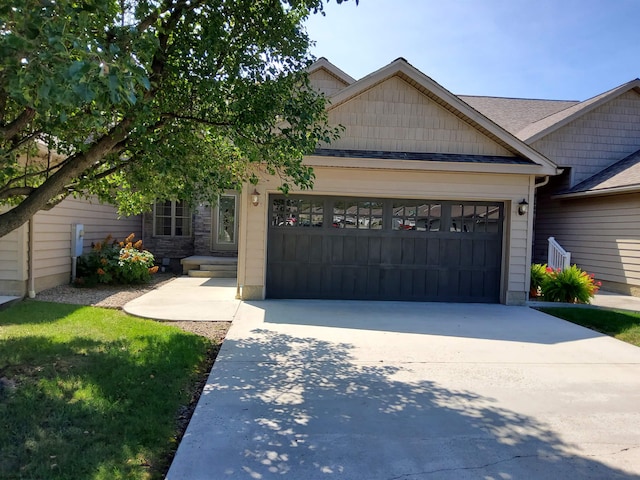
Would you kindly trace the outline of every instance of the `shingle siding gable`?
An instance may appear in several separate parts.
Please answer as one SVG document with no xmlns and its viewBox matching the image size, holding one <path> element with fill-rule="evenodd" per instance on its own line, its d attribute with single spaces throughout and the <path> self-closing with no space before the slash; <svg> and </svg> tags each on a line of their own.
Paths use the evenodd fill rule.
<svg viewBox="0 0 640 480">
<path fill-rule="evenodd" d="M 623 158 L 640 149 L 640 94 L 631 90 L 571 122 L 558 130 L 553 132 L 532 144 L 534 148 L 553 160 L 561 167 L 571 167 L 573 171 L 571 186 L 574 186 Z"/>
<path fill-rule="evenodd" d="M 370 150 L 416 152 L 428 152 L 481 155 L 514 156 L 509 151 L 443 108 L 403 80 L 395 76 L 389 78 L 329 111 L 329 123 L 345 125 L 345 130 L 339 139 L 331 144 L 331 148 L 358 150 Z"/>
</svg>

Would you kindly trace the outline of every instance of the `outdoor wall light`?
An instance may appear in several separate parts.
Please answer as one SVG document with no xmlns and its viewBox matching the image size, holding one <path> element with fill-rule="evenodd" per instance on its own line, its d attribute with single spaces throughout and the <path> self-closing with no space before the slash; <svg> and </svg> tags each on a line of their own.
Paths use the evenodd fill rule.
<svg viewBox="0 0 640 480">
<path fill-rule="evenodd" d="M 519 215 L 523 215 L 527 214 L 528 210 L 528 203 L 525 198 L 518 204 L 518 213 Z"/>
<path fill-rule="evenodd" d="M 251 202 L 253 205 L 254 206 L 258 206 L 259 204 L 260 198 L 260 194 L 255 187 L 254 190 L 251 194 Z"/>
</svg>

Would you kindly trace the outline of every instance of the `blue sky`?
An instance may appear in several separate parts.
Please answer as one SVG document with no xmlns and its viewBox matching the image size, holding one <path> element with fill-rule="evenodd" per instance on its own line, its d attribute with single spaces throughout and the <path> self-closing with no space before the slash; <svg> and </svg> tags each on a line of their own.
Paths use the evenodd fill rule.
<svg viewBox="0 0 640 480">
<path fill-rule="evenodd" d="M 318 57 L 323 56 L 354 78 L 359 79 L 401 56 L 446 88 L 456 94 L 575 100 L 584 100 L 640 76 L 640 0 L 361 0 L 358 6 L 351 0 L 340 5 L 332 0 L 325 7 L 326 16 L 313 15 L 307 23 L 307 31 L 316 44 L 311 53 Z"/>
</svg>

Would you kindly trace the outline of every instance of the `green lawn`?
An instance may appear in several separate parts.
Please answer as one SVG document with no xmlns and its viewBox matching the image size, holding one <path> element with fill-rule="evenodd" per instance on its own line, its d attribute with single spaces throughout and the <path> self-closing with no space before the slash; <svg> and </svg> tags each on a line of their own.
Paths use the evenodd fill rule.
<svg viewBox="0 0 640 480">
<path fill-rule="evenodd" d="M 555 316 L 613 337 L 636 346 L 640 346 L 640 313 L 605 309 L 575 308 L 549 307 L 538 308 L 543 312 Z"/>
<path fill-rule="evenodd" d="M 42 302 L 25 301 L 0 312 L 0 467 L 0 479 L 153 479 L 162 477 L 177 446 L 178 414 L 192 399 L 198 382 L 210 367 L 207 359 L 217 347 L 209 340 L 161 323 L 130 317 L 120 311 Z"/>
</svg>

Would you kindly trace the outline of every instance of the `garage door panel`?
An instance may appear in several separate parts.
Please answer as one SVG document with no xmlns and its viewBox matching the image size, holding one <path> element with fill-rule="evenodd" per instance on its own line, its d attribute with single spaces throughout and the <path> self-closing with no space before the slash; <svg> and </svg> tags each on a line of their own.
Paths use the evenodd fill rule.
<svg viewBox="0 0 640 480">
<path fill-rule="evenodd" d="M 460 240 L 459 263 L 460 267 L 465 267 L 473 265 L 473 247 L 474 241 L 470 238 L 465 238 Z"/>
<path fill-rule="evenodd" d="M 443 247 L 444 253 L 440 260 L 440 265 L 448 267 L 453 267 L 457 266 L 461 264 L 461 240 L 451 238 L 441 244 Z"/>
<path fill-rule="evenodd" d="M 357 238 L 350 236 L 343 236 L 343 256 L 344 254 L 343 263 L 350 265 L 357 264 L 357 250 L 356 246 Z"/>
<path fill-rule="evenodd" d="M 486 265 L 486 247 L 487 249 L 486 241 L 473 241 L 471 247 L 472 256 L 472 260 L 471 264 L 474 266 L 481 266 Z"/>
<path fill-rule="evenodd" d="M 320 294 L 322 291 L 322 285 L 323 269 L 320 264 L 309 264 L 303 273 L 306 277 L 306 288 L 309 292 L 313 292 L 315 294 Z"/>
<path fill-rule="evenodd" d="M 364 236 L 355 238 L 356 243 L 355 250 L 355 260 L 358 265 L 369 265 L 370 261 L 370 238 Z"/>
<path fill-rule="evenodd" d="M 395 225 L 395 228 L 378 228 L 380 221 L 376 216 L 376 228 L 371 228 L 373 215 L 370 202 L 360 199 L 342 203 L 340 209 L 332 209 L 336 201 L 333 197 L 313 197 L 315 208 L 334 213 L 334 222 L 311 228 L 273 220 L 269 228 L 267 260 L 267 296 L 274 298 L 317 298 L 497 302 L 499 298 L 499 286 L 501 266 L 503 208 L 501 204 L 474 202 L 413 201 L 414 206 L 403 210 L 432 215 L 437 212 L 439 222 L 417 218 L 399 217 L 399 210 L 391 208 L 392 200 L 376 202 L 376 215 L 383 210 L 388 213 L 393 211 L 393 219 L 383 218 L 382 225 Z M 491 229 L 488 220 L 476 217 L 491 212 Z M 294 199 L 288 209 L 289 214 L 296 213 Z M 455 224 L 450 220 L 452 211 L 456 214 Z M 387 206 L 380 210 L 379 205 Z"/>
<path fill-rule="evenodd" d="M 300 239 L 289 235 L 285 235 L 282 237 L 283 245 L 282 257 L 284 261 L 296 261 L 296 243 Z"/>
<path fill-rule="evenodd" d="M 309 263 L 312 264 L 316 263 L 321 265 L 323 261 L 324 239 L 321 235 L 314 235 L 310 236 L 310 240 L 308 256 Z"/>
<path fill-rule="evenodd" d="M 367 259 L 368 265 L 379 265 L 382 260 L 382 251 L 383 245 L 382 238 L 378 237 L 367 237 L 367 243 L 368 249 L 367 253 L 368 261 Z"/>
<path fill-rule="evenodd" d="M 330 237 L 329 247 L 330 249 L 329 263 L 333 265 L 338 265 L 344 263 L 344 240 L 341 236 L 339 237 Z"/>
<path fill-rule="evenodd" d="M 400 251 L 401 253 L 401 263 L 404 265 L 414 265 L 416 257 L 416 240 L 415 236 L 410 238 L 403 238 Z"/>
<path fill-rule="evenodd" d="M 385 299 L 400 298 L 401 286 L 401 270 L 388 268 L 381 269 L 382 287 L 380 292 L 380 296 Z"/>
<path fill-rule="evenodd" d="M 300 236 L 294 244 L 294 249 L 295 255 L 294 262 L 301 263 L 305 264 L 309 263 L 310 243 L 310 239 L 308 235 Z"/>
<path fill-rule="evenodd" d="M 444 247 L 444 243 L 441 244 L 440 240 L 436 238 L 429 238 L 427 245 L 427 265 L 432 267 L 436 267 L 440 264 L 440 260 L 445 254 Z"/>
<path fill-rule="evenodd" d="M 425 297 L 426 293 L 426 279 L 425 272 L 424 268 L 420 268 L 412 271 L 412 276 L 411 280 L 412 284 L 411 291 L 412 296 L 418 298 Z"/>
<path fill-rule="evenodd" d="M 413 254 L 414 258 L 414 264 L 424 266 L 427 264 L 427 250 L 428 240 L 422 237 L 420 238 L 414 238 L 414 250 Z"/>
</svg>

